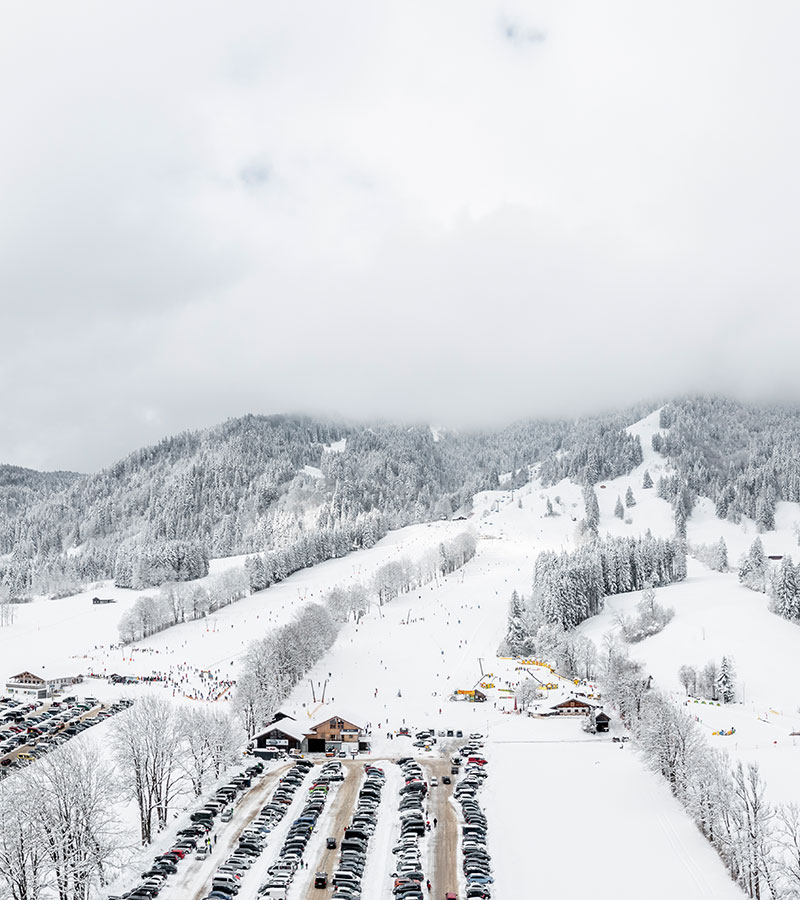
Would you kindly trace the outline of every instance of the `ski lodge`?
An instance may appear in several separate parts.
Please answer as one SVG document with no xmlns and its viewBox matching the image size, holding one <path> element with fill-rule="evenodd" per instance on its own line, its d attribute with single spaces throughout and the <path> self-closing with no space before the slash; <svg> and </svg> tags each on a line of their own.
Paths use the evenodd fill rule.
<svg viewBox="0 0 800 900">
<path fill-rule="evenodd" d="M 314 726 L 306 732 L 293 717 L 279 711 L 267 726 L 251 740 L 255 756 L 269 756 L 275 751 L 286 752 L 296 750 L 301 752 L 320 753 L 332 751 L 343 751 L 369 750 L 369 744 L 364 727 L 340 716 L 328 718 Z"/>
<path fill-rule="evenodd" d="M 588 715 L 595 709 L 597 705 L 585 699 L 576 697 L 569 697 L 568 699 L 552 705 L 549 709 L 549 714 L 556 715 Z"/>
<path fill-rule="evenodd" d="M 274 720 L 261 732 L 253 737 L 255 755 L 268 755 L 258 751 L 267 751 L 270 747 L 280 751 L 302 750 L 305 737 L 303 731 L 292 717 L 283 715 L 279 720 Z"/>
<path fill-rule="evenodd" d="M 307 752 L 320 752 L 346 750 L 368 750 L 369 746 L 364 727 L 339 716 L 333 716 L 315 725 L 305 735 Z"/>
<path fill-rule="evenodd" d="M 65 688 L 78 682 L 79 678 L 72 676 L 50 679 L 45 679 L 30 672 L 25 671 L 9 678 L 5 686 L 7 692 L 13 696 L 22 696 L 34 699 L 45 699 L 53 696 Z"/>
</svg>

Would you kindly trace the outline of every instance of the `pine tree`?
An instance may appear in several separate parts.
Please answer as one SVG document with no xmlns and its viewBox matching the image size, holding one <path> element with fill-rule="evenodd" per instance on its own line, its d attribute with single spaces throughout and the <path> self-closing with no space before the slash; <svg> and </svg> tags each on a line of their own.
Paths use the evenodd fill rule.
<svg viewBox="0 0 800 900">
<path fill-rule="evenodd" d="M 793 564 L 791 557 L 787 555 L 782 560 L 773 577 L 772 584 L 772 593 L 775 611 L 783 617 L 791 620 L 800 617 L 800 596 L 798 582 L 798 573 Z"/>
<path fill-rule="evenodd" d="M 732 662 L 725 656 L 723 656 L 720 665 L 716 680 L 717 697 L 726 704 L 735 702 L 735 673 Z"/>
<path fill-rule="evenodd" d="M 633 494 L 631 486 L 628 486 L 625 496 L 625 506 L 630 508 L 636 505 L 636 501 Z"/>
<path fill-rule="evenodd" d="M 756 591 L 764 592 L 766 588 L 766 581 L 767 563 L 761 540 L 757 536 L 739 569 L 739 580 L 744 586 Z"/>
<path fill-rule="evenodd" d="M 521 653 L 527 636 L 527 629 L 525 623 L 525 612 L 524 603 L 515 589 L 512 593 L 509 606 L 508 626 L 506 640 L 509 652 L 513 655 L 517 655 Z"/>
<path fill-rule="evenodd" d="M 649 470 L 645 470 L 643 476 L 642 489 L 649 489 L 653 487 L 653 482 L 649 472 Z"/>
<path fill-rule="evenodd" d="M 590 485 L 585 485 L 583 490 L 587 530 L 595 534 L 598 532 L 600 515 L 599 505 L 594 488 Z"/>
<path fill-rule="evenodd" d="M 715 569 L 720 572 L 727 572 L 729 567 L 726 542 L 722 536 L 720 539 L 716 549 Z"/>
<path fill-rule="evenodd" d="M 624 519 L 624 509 L 621 498 L 618 496 L 616 504 L 614 511 L 614 515 L 620 519 Z"/>
</svg>

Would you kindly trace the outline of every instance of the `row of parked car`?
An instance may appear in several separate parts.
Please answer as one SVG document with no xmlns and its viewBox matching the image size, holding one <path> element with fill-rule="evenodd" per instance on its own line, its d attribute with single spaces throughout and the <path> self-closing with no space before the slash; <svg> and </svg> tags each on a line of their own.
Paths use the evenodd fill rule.
<svg viewBox="0 0 800 900">
<path fill-rule="evenodd" d="M 69 697 L 62 701 L 55 701 L 49 705 L 32 703 L 27 704 L 4 697 L 1 716 L 3 723 L 0 733 L 0 778 L 12 770 L 26 765 L 56 748 L 81 732 L 127 708 L 133 702 L 129 700 L 120 700 L 108 706 L 98 709 L 99 703 L 94 697 L 81 700 L 75 697 Z M 93 715 L 83 718 L 93 710 L 97 710 Z"/>
<path fill-rule="evenodd" d="M 331 779 L 327 776 L 333 773 L 333 766 L 329 764 L 323 767 L 321 775 L 313 781 L 300 815 L 292 822 L 276 861 L 267 871 L 268 877 L 259 888 L 258 897 L 273 900 L 286 900 L 288 889 L 300 864 L 308 842 L 327 799 Z M 292 800 L 294 794 L 315 763 L 301 758 L 281 782 L 272 799 L 265 809 L 270 819 L 278 814 L 282 818 Z"/>
<path fill-rule="evenodd" d="M 190 824 L 178 832 L 176 841 L 168 851 L 156 857 L 150 869 L 142 873 L 140 883 L 125 894 L 108 896 L 107 900 L 151 900 L 158 895 L 170 876 L 177 873 L 179 862 L 193 855 L 199 859 L 205 859 L 210 851 L 210 834 L 218 817 L 224 821 L 229 819 L 233 805 L 242 793 L 252 786 L 252 780 L 264 772 L 264 764 L 259 762 L 248 768 L 225 785 L 217 789 L 213 796 L 204 801 L 203 805 L 190 815 Z"/>
<path fill-rule="evenodd" d="M 487 847 L 487 821 L 478 800 L 478 793 L 487 775 L 487 761 L 480 752 L 482 745 L 479 735 L 471 735 L 469 744 L 461 750 L 470 753 L 464 769 L 464 776 L 456 785 L 454 794 L 461 807 L 463 818 L 461 847 L 462 853 L 462 865 L 466 883 L 465 900 L 490 900 L 493 880 L 490 854 Z"/>
<path fill-rule="evenodd" d="M 371 764 L 365 764 L 365 780 L 360 788 L 351 822 L 345 830 L 341 841 L 338 865 L 332 877 L 334 889 L 331 900 L 360 900 L 363 874 L 366 863 L 368 846 L 371 837 L 377 827 L 378 809 L 385 780 L 384 770 Z M 315 885 L 319 885 L 322 880 L 315 880 Z"/>
<path fill-rule="evenodd" d="M 395 856 L 393 894 L 400 900 L 423 900 L 426 881 L 422 865 L 422 859 L 419 839 L 426 834 L 427 827 L 424 806 L 428 788 L 422 769 L 417 761 L 411 758 L 403 758 L 398 761 L 404 775 L 404 783 L 400 790 L 399 814 L 400 818 L 400 833 L 398 841 L 392 851 Z"/>
</svg>

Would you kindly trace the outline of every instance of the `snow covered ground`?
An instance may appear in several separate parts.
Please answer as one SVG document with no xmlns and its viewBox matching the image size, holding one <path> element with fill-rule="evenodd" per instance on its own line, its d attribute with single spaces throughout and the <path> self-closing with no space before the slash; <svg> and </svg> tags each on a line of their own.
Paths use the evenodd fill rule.
<svg viewBox="0 0 800 900">
<path fill-rule="evenodd" d="M 540 550 L 573 548 L 584 509 L 580 487 L 567 481 L 545 489 L 535 480 L 519 491 L 501 490 L 477 495 L 469 522 L 439 522 L 394 531 L 374 548 L 297 573 L 283 583 L 228 607 L 206 620 L 178 626 L 140 643 L 138 651 L 110 649 L 117 641 L 116 622 L 137 593 L 105 586 L 77 597 L 20 607 L 15 626 L 0 630 L 1 676 L 26 669 L 57 674 L 74 670 L 146 674 L 180 664 L 234 678 L 247 645 L 335 586 L 368 579 L 378 566 L 400 554 L 419 559 L 429 548 L 471 526 L 479 536 L 476 558 L 461 570 L 345 626 L 333 647 L 290 696 L 283 709 L 308 726 L 335 712 L 372 728 L 372 758 L 419 754 L 408 738 L 389 736 L 401 726 L 486 733 L 490 776 L 480 798 L 488 813 L 498 898 L 544 894 L 606 898 L 738 896 L 723 866 L 657 777 L 645 769 L 634 748 L 611 743 L 610 736 L 587 737 L 576 720 L 539 720 L 510 714 L 513 703 L 499 688 L 515 681 L 514 664 L 498 660 L 495 653 L 505 631 L 508 599 L 513 588 L 528 594 L 534 561 Z M 631 648 L 659 684 L 685 703 L 676 673 L 682 663 L 700 665 L 723 654 L 734 656 L 743 703 L 723 708 L 693 703 L 688 709 L 707 728 L 709 740 L 747 759 L 759 759 L 771 796 L 800 800 L 797 772 L 800 750 L 790 732 L 800 729 L 797 665 L 800 630 L 768 612 L 766 597 L 741 589 L 735 576 L 714 573 L 692 560 L 687 581 L 658 591 L 659 602 L 675 607 L 675 617 L 663 632 Z M 632 474 L 598 485 L 601 533 L 671 535 L 673 524 L 671 506 L 641 486 L 645 468 L 656 482 L 667 464 L 649 445 L 658 424 L 657 412 L 629 429 L 643 438 L 644 462 Z M 702 501 L 689 524 L 689 541 L 711 543 L 725 536 L 732 564 L 751 544 L 756 529 L 719 521 Z M 763 537 L 767 552 L 792 552 L 800 507 L 785 503 L 778 509 L 778 530 Z M 603 614 L 583 624 L 582 630 L 598 642 L 614 627 L 614 612 L 631 610 L 639 598 L 633 594 L 609 598 Z M 449 701 L 452 690 L 472 688 L 490 677 L 495 686 L 486 705 Z M 370 884 L 377 890 L 380 871 L 390 872 L 390 840 L 380 840 L 370 851 L 388 858 L 371 863 Z M 625 511 L 629 522 L 614 517 L 614 506 L 630 485 L 637 505 Z M 123 693 L 123 689 L 92 680 L 82 690 L 97 695 Z M 116 605 L 92 607 L 93 594 L 116 596 Z M 736 735 L 721 738 L 711 733 L 734 724 Z M 240 559 L 216 562 L 214 567 L 241 564 Z M 548 497 L 558 515 L 545 516 Z M 125 689 L 131 696 L 144 689 L 137 685 Z M 381 896 L 391 896 L 388 877 Z M 326 682 L 324 703 L 317 701 Z"/>
</svg>

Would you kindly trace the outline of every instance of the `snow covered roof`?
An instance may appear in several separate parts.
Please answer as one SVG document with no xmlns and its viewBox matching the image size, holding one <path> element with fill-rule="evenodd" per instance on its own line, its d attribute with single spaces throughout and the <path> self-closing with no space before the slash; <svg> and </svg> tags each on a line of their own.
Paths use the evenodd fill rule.
<svg viewBox="0 0 800 900">
<path fill-rule="evenodd" d="M 28 683 L 45 684 L 45 679 L 27 671 L 15 675 L 8 678 L 8 682 L 19 682 Z"/>
<path fill-rule="evenodd" d="M 298 724 L 287 717 L 278 722 L 274 722 L 265 727 L 261 732 L 254 736 L 253 740 L 273 732 L 277 731 L 299 742 L 303 741 L 305 734 L 303 730 Z"/>
<path fill-rule="evenodd" d="M 598 708 L 600 705 L 584 697 L 577 697 L 571 696 L 557 703 L 551 704 L 549 708 L 555 710 L 562 708 L 569 708 L 578 705 L 585 706 L 591 708 Z"/>
<path fill-rule="evenodd" d="M 364 728 L 364 721 L 361 716 L 349 715 L 349 711 L 338 708 L 326 715 L 316 720 L 314 725 L 311 725 L 305 733 L 307 734 L 312 731 L 328 722 L 333 718 L 339 718 L 346 722 L 357 726 L 360 730 Z"/>
</svg>

